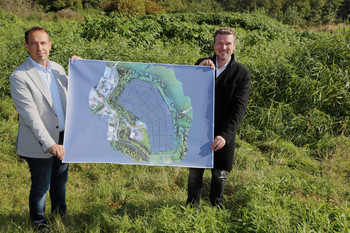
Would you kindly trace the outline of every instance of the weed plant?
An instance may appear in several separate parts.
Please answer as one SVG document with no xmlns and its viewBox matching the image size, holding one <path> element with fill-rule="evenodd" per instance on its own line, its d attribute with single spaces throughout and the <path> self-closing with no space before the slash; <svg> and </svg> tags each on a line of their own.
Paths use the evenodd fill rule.
<svg viewBox="0 0 350 233">
<path fill-rule="evenodd" d="M 52 232 L 350 232 L 349 183 L 350 172 L 349 103 L 350 30 L 340 29 L 332 33 L 323 32 L 299 31 L 262 15 L 225 13 L 213 15 L 209 13 L 183 14 L 173 14 L 133 17 L 112 14 L 108 16 L 87 16 L 84 21 L 59 19 L 20 18 L 0 9 L 0 168 L 0 232 L 33 232 L 28 215 L 28 200 L 30 181 L 29 170 L 24 160 L 15 155 L 14 147 L 16 136 L 18 117 L 10 97 L 8 78 L 12 71 L 26 59 L 27 55 L 23 45 L 25 30 L 32 26 L 42 26 L 50 32 L 53 46 L 50 58 L 67 68 L 68 59 L 73 53 L 88 59 L 193 65 L 199 57 L 212 55 L 212 35 L 216 27 L 225 26 L 235 27 L 238 33 L 236 55 L 237 60 L 247 66 L 252 73 L 251 92 L 248 111 L 237 137 L 237 145 L 233 171 L 228 176 L 224 210 L 210 207 L 208 197 L 210 175 L 207 170 L 204 179 L 204 198 L 201 210 L 197 211 L 184 206 L 187 189 L 188 168 L 106 164 L 71 164 L 67 190 L 68 216 L 63 219 L 49 217 L 49 224 Z M 47 198 L 47 213 L 51 212 Z"/>
</svg>

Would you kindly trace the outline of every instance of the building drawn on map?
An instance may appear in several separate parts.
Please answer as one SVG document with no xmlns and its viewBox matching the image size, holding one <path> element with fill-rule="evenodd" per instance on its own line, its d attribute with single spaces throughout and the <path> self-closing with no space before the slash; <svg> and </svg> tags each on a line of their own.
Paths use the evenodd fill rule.
<svg viewBox="0 0 350 233">
<path fill-rule="evenodd" d="M 151 163 L 166 163 L 179 162 L 186 157 L 188 133 L 192 124 L 193 114 L 190 97 L 184 95 L 181 82 L 178 81 L 173 70 L 161 65 L 138 63 L 114 62 L 107 62 L 103 76 L 101 77 L 97 86 L 92 88 L 89 94 L 89 105 L 90 109 L 94 114 L 98 114 L 108 124 L 108 128 L 106 138 L 114 151 L 119 152 L 126 156 L 130 156 L 137 162 L 143 161 Z"/>
</svg>

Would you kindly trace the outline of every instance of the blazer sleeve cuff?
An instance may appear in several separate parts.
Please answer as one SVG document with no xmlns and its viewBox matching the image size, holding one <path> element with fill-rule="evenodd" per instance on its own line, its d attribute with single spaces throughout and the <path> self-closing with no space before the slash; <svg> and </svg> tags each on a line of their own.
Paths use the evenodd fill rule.
<svg viewBox="0 0 350 233">
<path fill-rule="evenodd" d="M 40 146 L 41 145 L 43 152 L 46 152 L 44 153 L 48 152 L 49 148 L 53 146 L 55 144 L 57 144 L 52 140 L 49 141 L 51 142 L 42 143 L 44 142 L 39 141 Z"/>
</svg>

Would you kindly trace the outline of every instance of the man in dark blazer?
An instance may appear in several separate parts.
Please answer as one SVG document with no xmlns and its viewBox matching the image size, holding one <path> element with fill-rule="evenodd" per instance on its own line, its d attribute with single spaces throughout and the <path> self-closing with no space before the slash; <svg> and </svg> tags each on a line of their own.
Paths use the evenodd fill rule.
<svg viewBox="0 0 350 233">
<path fill-rule="evenodd" d="M 25 32 L 25 47 L 29 53 L 27 60 L 18 67 L 10 76 L 10 86 L 12 98 L 15 106 L 19 114 L 19 125 L 16 143 L 17 154 L 23 157 L 28 163 L 31 175 L 31 186 L 29 200 L 30 217 L 36 226 L 45 226 L 46 220 L 44 217 L 46 194 L 50 190 L 51 208 L 51 212 L 63 215 L 66 213 L 66 204 L 65 200 L 66 190 L 66 184 L 68 177 L 68 164 L 61 163 L 65 153 L 63 142 L 67 96 L 67 88 L 68 80 L 64 68 L 60 65 L 48 59 L 52 44 L 49 37 L 49 33 L 45 29 L 38 27 L 34 27 Z M 77 58 L 74 55 L 72 59 Z"/>
<path fill-rule="evenodd" d="M 233 163 L 236 133 L 244 117 L 248 103 L 251 74 L 243 65 L 235 61 L 233 53 L 235 46 L 236 33 L 234 29 L 230 28 L 219 28 L 214 34 L 214 45 L 215 55 L 211 57 L 199 59 L 196 63 L 196 65 L 210 66 L 215 69 L 215 103 L 214 126 L 214 140 L 211 145 L 211 148 L 214 152 L 214 167 L 211 171 L 212 175 L 210 193 L 210 201 L 212 205 L 222 207 L 222 204 L 227 172 L 232 171 Z M 202 191 L 204 169 L 200 168 L 190 168 L 188 182 L 188 196 L 186 204 L 199 208 Z"/>
</svg>

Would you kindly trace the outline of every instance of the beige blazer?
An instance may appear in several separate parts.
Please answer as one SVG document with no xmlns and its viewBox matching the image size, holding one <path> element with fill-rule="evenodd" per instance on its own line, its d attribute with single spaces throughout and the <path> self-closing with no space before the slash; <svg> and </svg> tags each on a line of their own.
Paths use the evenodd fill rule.
<svg viewBox="0 0 350 233">
<path fill-rule="evenodd" d="M 34 158 L 48 158 L 52 156 L 48 151 L 51 146 L 58 143 L 59 135 L 58 118 L 55 112 L 50 92 L 29 58 L 24 62 L 10 75 L 10 86 L 11 94 L 15 107 L 19 114 L 19 124 L 16 145 L 17 154 L 22 156 Z M 57 84 L 61 98 L 64 111 L 66 114 L 67 94 L 67 90 L 68 80 L 64 68 L 60 65 L 50 60 L 54 76 L 57 81 Z"/>
</svg>

